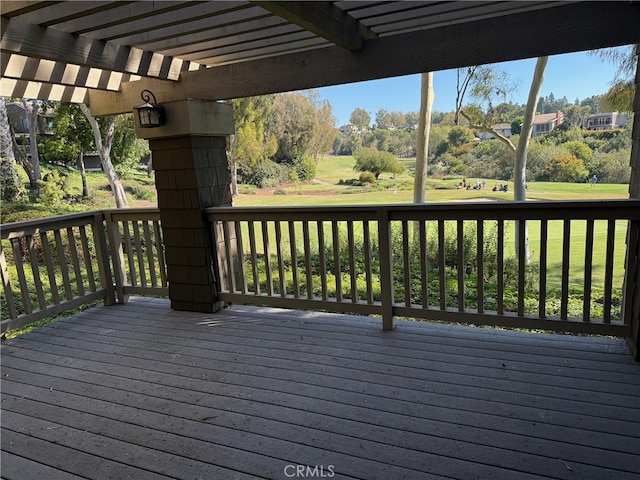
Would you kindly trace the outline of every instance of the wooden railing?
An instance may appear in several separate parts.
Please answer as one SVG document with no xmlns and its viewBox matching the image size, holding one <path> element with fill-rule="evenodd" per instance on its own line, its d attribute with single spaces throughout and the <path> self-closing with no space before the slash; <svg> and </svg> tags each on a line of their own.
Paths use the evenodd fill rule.
<svg viewBox="0 0 640 480">
<path fill-rule="evenodd" d="M 636 270 L 635 260 L 626 256 L 628 240 L 629 251 L 636 252 L 640 220 L 640 201 L 484 203 L 329 207 L 207 208 L 218 250 L 221 291 L 220 299 L 227 302 L 250 303 L 293 308 L 382 315 L 384 329 L 392 329 L 395 316 L 468 323 L 627 336 L 630 331 L 630 305 L 624 305 L 624 288 L 635 288 L 625 279 L 625 270 Z"/>
<path fill-rule="evenodd" d="M 220 301 L 381 316 L 384 329 L 393 329 L 395 316 L 456 322 L 615 335 L 629 337 L 632 312 L 640 308 L 635 294 L 639 268 L 640 200 L 576 202 L 476 203 L 326 207 L 207 208 L 217 251 Z M 129 209 L 94 212 L 2 225 L 0 271 L 3 284 L 2 331 L 99 300 L 106 303 L 125 302 L 130 294 L 167 296 L 168 286 L 159 210 L 155 209 Z"/>
<path fill-rule="evenodd" d="M 2 331 L 17 328 L 41 319 L 101 300 L 105 303 L 125 302 L 128 294 L 167 295 L 168 289 L 158 209 L 129 209 L 92 212 L 1 225 L 0 274 L 3 285 L 3 300 L 1 305 Z"/>
<path fill-rule="evenodd" d="M 16 328 L 46 317 L 102 299 L 107 303 L 113 303 L 114 299 L 110 271 L 108 250 L 105 240 L 102 212 L 90 212 L 2 225 L 0 252 L 0 274 L 3 282 L 2 329 Z"/>
<path fill-rule="evenodd" d="M 168 286 L 160 220 L 160 213 L 158 209 L 115 209 L 103 211 L 107 235 L 113 262 L 112 266 L 116 293 L 119 302 L 125 303 L 129 294 L 168 296 Z"/>
</svg>

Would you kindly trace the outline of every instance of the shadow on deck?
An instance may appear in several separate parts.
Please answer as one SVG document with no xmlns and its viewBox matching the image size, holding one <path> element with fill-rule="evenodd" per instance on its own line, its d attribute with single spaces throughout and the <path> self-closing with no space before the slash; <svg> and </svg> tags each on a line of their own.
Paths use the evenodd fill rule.
<svg viewBox="0 0 640 480">
<path fill-rule="evenodd" d="M 94 308 L 2 344 L 2 479 L 160 479 L 337 478 L 392 479 L 412 478 L 503 479 L 565 478 L 570 479 L 637 479 L 640 472 L 640 364 L 634 363 L 622 339 L 539 334 L 399 321 L 395 333 L 381 332 L 379 319 L 237 306 L 214 315 L 171 311 L 167 300 L 135 298 L 129 304 Z"/>
</svg>

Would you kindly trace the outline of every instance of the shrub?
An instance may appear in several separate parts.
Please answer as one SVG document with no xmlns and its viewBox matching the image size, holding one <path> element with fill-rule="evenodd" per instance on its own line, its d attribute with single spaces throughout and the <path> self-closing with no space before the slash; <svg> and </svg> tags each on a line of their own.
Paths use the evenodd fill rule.
<svg viewBox="0 0 640 480">
<path fill-rule="evenodd" d="M 376 179 L 375 175 L 373 173 L 369 172 L 362 172 L 359 176 L 359 180 L 361 184 L 371 184 L 375 183 Z"/>
<path fill-rule="evenodd" d="M 541 172 L 541 178 L 545 180 L 559 182 L 585 182 L 589 174 L 588 170 L 584 167 L 584 162 L 573 155 L 564 154 L 560 154 L 553 157 L 550 164 Z"/>
</svg>

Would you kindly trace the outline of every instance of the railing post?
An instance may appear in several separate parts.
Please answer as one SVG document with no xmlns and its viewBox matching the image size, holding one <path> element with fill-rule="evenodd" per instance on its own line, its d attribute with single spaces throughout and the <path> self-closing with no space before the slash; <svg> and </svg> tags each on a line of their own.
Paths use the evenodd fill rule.
<svg viewBox="0 0 640 480">
<path fill-rule="evenodd" d="M 113 275 L 115 282 L 115 289 L 117 296 L 117 303 L 126 304 L 128 301 L 129 296 L 124 293 L 124 286 L 127 282 L 126 271 L 122 239 L 117 221 L 113 221 L 112 213 L 108 211 L 104 213 L 106 222 L 107 237 L 109 242 L 113 268 Z"/>
<path fill-rule="evenodd" d="M 104 305 L 112 305 L 116 302 L 114 286 L 109 257 L 106 235 L 105 215 L 101 212 L 97 212 L 92 223 L 92 230 L 93 234 L 101 286 L 106 290 L 106 296 L 104 299 Z"/>
<path fill-rule="evenodd" d="M 625 264 L 625 276 L 623 292 L 624 293 L 622 311 L 622 316 L 624 323 L 631 326 L 631 331 L 630 336 L 627 340 L 632 354 L 636 361 L 640 361 L 640 263 L 639 259 L 640 251 L 640 222 L 636 221 L 630 221 L 628 226 L 626 259 Z"/>
<path fill-rule="evenodd" d="M 390 331 L 395 328 L 393 311 L 394 301 L 393 278 L 393 261 L 391 237 L 391 228 L 388 208 L 380 208 L 377 212 L 380 271 L 381 299 L 383 330 Z"/>
</svg>

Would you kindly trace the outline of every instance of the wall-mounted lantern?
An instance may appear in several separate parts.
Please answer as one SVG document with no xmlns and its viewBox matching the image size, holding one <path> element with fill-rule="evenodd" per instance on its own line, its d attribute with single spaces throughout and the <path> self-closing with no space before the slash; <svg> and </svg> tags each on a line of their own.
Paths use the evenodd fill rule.
<svg viewBox="0 0 640 480">
<path fill-rule="evenodd" d="M 157 101 L 154 94 L 150 91 L 145 89 L 141 93 L 141 98 L 146 103 L 133 108 L 137 111 L 140 127 L 145 128 L 152 128 L 161 126 L 166 123 L 166 119 L 165 110 L 163 106 L 157 104 Z M 154 102 L 150 102 L 152 98 Z"/>
</svg>

